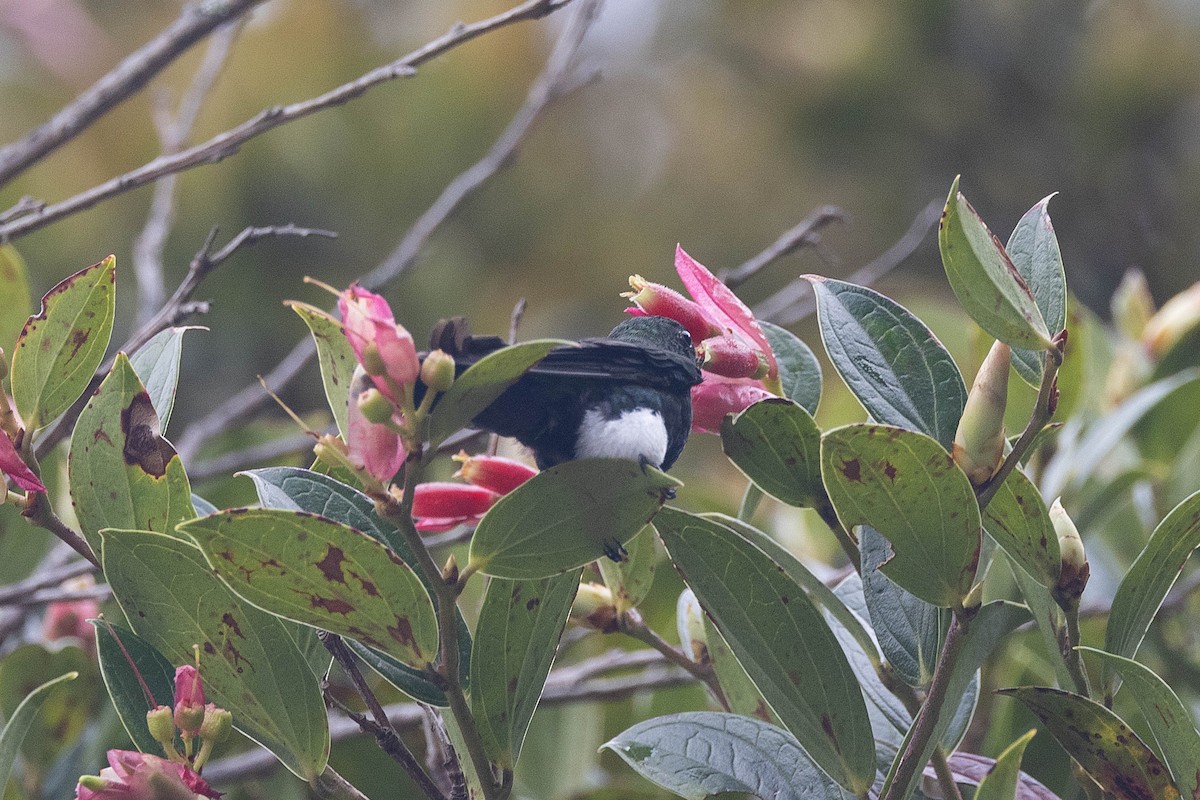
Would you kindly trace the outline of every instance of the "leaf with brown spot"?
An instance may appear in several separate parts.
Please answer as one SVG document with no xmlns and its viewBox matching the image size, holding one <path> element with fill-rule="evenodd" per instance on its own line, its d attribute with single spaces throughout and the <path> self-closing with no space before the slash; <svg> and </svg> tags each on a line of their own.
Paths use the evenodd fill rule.
<svg viewBox="0 0 1200 800">
<path fill-rule="evenodd" d="M 828 431 L 821 439 L 822 474 L 828 495 L 842 524 L 848 529 L 858 525 L 869 525 L 886 537 L 895 553 L 879 569 L 894 582 L 922 600 L 946 608 L 960 603 L 973 582 L 981 545 L 980 511 L 970 482 L 939 442 L 921 433 L 885 425 L 855 424 Z"/>
<path fill-rule="evenodd" d="M 488 583 L 479 619 L 472 660 L 471 705 L 489 759 L 502 767 L 512 768 L 518 758 L 529 723 L 539 700 L 576 592 L 582 569 L 576 569 L 551 578 L 540 580 L 510 581 L 492 578 Z"/>
<path fill-rule="evenodd" d="M 228 510 L 181 524 L 178 529 L 198 544 L 214 570 L 234 592 L 260 608 L 287 619 L 354 638 L 417 668 L 433 663 L 438 647 L 436 614 L 429 595 L 411 568 L 390 558 L 388 550 L 378 541 L 351 527 L 312 514 L 279 509 Z M 346 580 L 349 575 L 358 575 L 368 580 Z"/>
<path fill-rule="evenodd" d="M 12 358 L 11 383 L 14 403 L 29 429 L 35 430 L 51 422 L 69 407 L 84 391 L 102 360 L 112 332 L 115 310 L 115 258 L 110 256 L 103 261 L 69 276 L 54 287 L 43 297 L 41 311 L 28 319 L 17 341 Z"/>
<path fill-rule="evenodd" d="M 106 530 L 102 533 L 102 564 L 116 598 L 136 634 L 175 665 L 194 662 L 193 645 L 199 644 L 204 653 L 200 667 L 208 700 L 232 712 L 234 727 L 275 754 L 287 768 L 308 781 L 323 772 L 329 749 L 328 721 L 317 680 L 283 620 L 257 609 L 233 593 L 211 571 L 202 553 L 189 543 L 157 533 L 142 531 Z"/>
<path fill-rule="evenodd" d="M 771 398 L 754 404 L 737 415 L 726 416 L 721 425 L 722 448 L 729 459 L 764 492 L 787 504 L 800 507 L 815 507 L 827 501 L 820 473 L 820 431 L 809 413 L 796 403 L 782 398 Z"/>
<path fill-rule="evenodd" d="M 1023 687 L 999 690 L 998 693 L 1016 698 L 1038 717 L 1059 743 L 1101 787 L 1122 800 L 1180 800 L 1180 792 L 1171 779 L 1166 767 L 1124 721 L 1110 710 L 1090 699 L 1061 690 L 1045 687 Z"/>
<path fill-rule="evenodd" d="M 82 411 L 75 427 L 68 460 L 71 495 L 82 532 L 94 551 L 99 551 L 98 531 L 104 528 L 149 530 L 174 536 L 175 524 L 195 516 L 189 481 L 181 461 L 174 449 L 159 433 L 159 422 L 146 391 L 125 355 L 119 353 L 112 370 Z"/>
<path fill-rule="evenodd" d="M 1015 563 L 1043 586 L 1053 588 L 1057 583 L 1061 561 L 1057 536 L 1049 519 L 1046 506 L 1039 491 L 1020 469 L 1015 469 L 1006 479 L 984 511 L 983 521 L 986 530 Z"/>
<path fill-rule="evenodd" d="M 351 378 L 357 362 L 353 350 L 345 336 L 340 322 L 325 312 L 308 304 L 288 300 L 285 304 L 290 306 L 301 318 L 309 328 L 316 346 L 324 391 L 339 432 L 344 438 L 347 434 L 347 405 Z"/>
</svg>

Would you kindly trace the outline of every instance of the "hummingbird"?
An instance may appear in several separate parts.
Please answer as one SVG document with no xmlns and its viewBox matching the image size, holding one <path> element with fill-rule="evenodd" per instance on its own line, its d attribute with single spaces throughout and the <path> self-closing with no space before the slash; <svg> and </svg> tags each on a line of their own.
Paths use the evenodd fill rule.
<svg viewBox="0 0 1200 800">
<path fill-rule="evenodd" d="M 622 458 L 666 471 L 675 463 L 686 442 L 692 423 L 691 388 L 703 380 L 692 337 L 680 323 L 664 317 L 643 316 L 628 319 L 615 326 L 607 337 L 585 338 L 576 346 L 556 347 L 472 420 L 476 427 L 516 439 L 531 450 L 540 470 L 571 460 L 589 458 Z M 439 321 L 431 336 L 430 347 L 453 355 L 459 373 L 486 355 L 508 346 L 499 336 L 471 336 L 462 317 Z"/>
</svg>

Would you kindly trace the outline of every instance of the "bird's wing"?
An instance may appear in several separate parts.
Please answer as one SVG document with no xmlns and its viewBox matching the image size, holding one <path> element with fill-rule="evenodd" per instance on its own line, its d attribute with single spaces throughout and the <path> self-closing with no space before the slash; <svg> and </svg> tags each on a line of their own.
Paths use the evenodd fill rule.
<svg viewBox="0 0 1200 800">
<path fill-rule="evenodd" d="M 530 374 L 552 377 L 574 378 L 625 383 L 663 389 L 679 389 L 701 383 L 701 372 L 695 361 L 671 352 L 607 338 L 595 338 L 582 340 L 578 347 L 562 347 L 554 349 L 541 361 L 529 370 Z"/>
</svg>

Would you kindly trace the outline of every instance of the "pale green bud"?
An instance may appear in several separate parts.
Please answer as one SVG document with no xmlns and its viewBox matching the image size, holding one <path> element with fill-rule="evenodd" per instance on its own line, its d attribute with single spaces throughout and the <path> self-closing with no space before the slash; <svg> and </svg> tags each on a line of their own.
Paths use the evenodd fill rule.
<svg viewBox="0 0 1200 800">
<path fill-rule="evenodd" d="M 1061 499 L 1056 499 L 1049 509 L 1049 516 L 1057 536 L 1059 544 L 1061 564 L 1059 579 L 1054 591 L 1057 602 L 1065 609 L 1078 607 L 1079 599 L 1089 579 L 1090 569 L 1081 537 L 1076 526 L 1061 504 Z"/>
<path fill-rule="evenodd" d="M 611 591 L 605 585 L 586 582 L 580 585 L 570 612 L 571 619 L 583 626 L 590 627 L 605 633 L 615 632 L 618 628 L 617 613 Z"/>
<path fill-rule="evenodd" d="M 379 424 L 384 424 L 390 421 L 395 410 L 391 400 L 376 388 L 368 388 L 360 393 L 355 400 L 361 413 L 365 419 L 372 423 Z"/>
<path fill-rule="evenodd" d="M 174 739 L 176 730 L 172 708 L 164 705 L 160 705 L 150 710 L 146 714 L 147 727 L 152 737 L 163 746 L 165 755 L 170 756 L 174 750 Z"/>
<path fill-rule="evenodd" d="M 1147 323 L 1155 311 L 1155 305 L 1144 274 L 1138 269 L 1132 268 L 1128 270 L 1111 298 L 1110 307 L 1113 319 L 1119 329 L 1129 338 L 1135 340 L 1140 338 Z"/>
<path fill-rule="evenodd" d="M 707 663 L 710 659 L 707 643 L 707 634 L 704 623 L 704 613 L 696 597 L 690 588 L 686 588 L 680 595 L 677 604 L 677 614 L 676 621 L 682 649 L 696 663 Z"/>
<path fill-rule="evenodd" d="M 427 355 L 422 363 L 420 371 L 420 379 L 431 390 L 441 392 L 448 390 L 455 380 L 455 362 L 454 357 L 439 349 L 431 352 Z"/>
<path fill-rule="evenodd" d="M 1008 380 L 1011 363 L 1011 350 L 1008 345 L 997 341 L 993 345 L 978 372 L 966 402 L 952 448 L 953 459 L 963 470 L 974 486 L 980 486 L 992 476 L 1000 465 L 1005 446 L 1004 417 L 1006 407 Z"/>
</svg>

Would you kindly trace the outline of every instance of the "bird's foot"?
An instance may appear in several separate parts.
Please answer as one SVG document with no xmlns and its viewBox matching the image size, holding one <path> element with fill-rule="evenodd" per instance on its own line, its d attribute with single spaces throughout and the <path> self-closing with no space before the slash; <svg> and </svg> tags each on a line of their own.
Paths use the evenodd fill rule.
<svg viewBox="0 0 1200 800">
<path fill-rule="evenodd" d="M 628 556 L 628 552 L 624 546 L 616 539 L 609 539 L 604 542 L 604 553 L 612 562 L 620 563 Z"/>
</svg>

